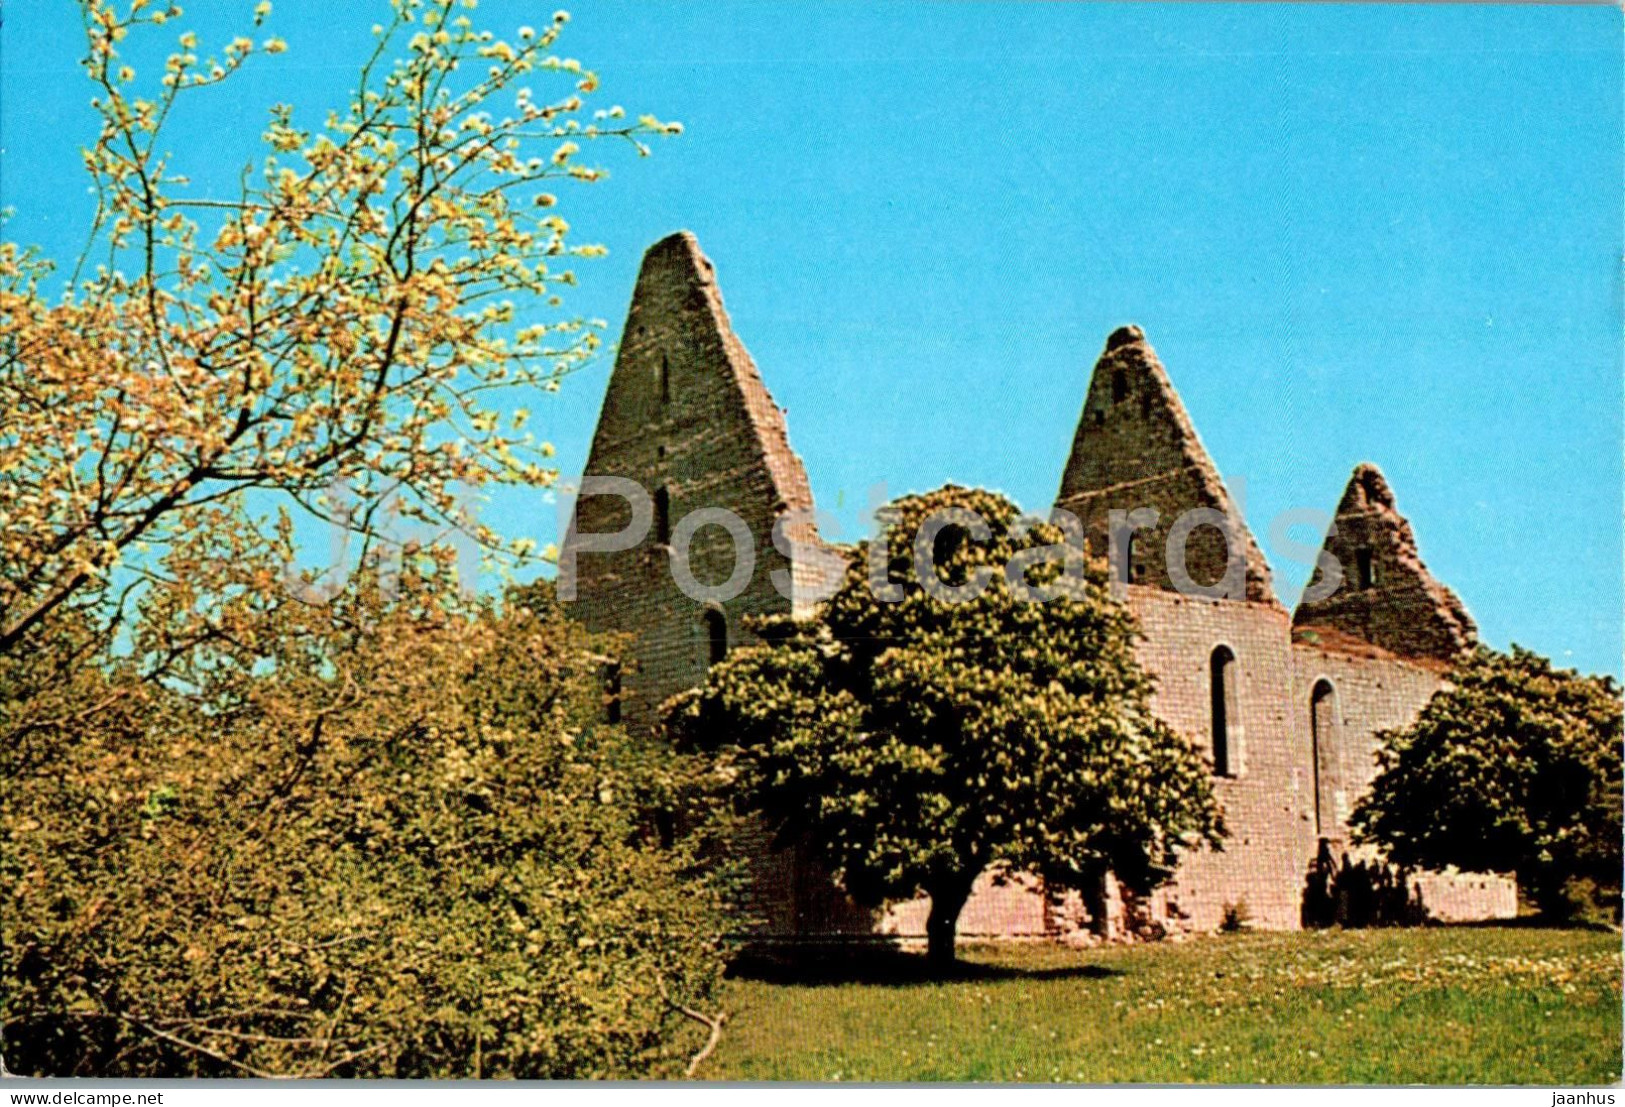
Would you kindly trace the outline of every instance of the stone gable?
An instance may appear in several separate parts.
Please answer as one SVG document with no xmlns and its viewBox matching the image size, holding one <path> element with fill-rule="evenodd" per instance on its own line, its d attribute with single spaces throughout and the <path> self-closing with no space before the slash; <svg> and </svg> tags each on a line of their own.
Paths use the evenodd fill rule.
<svg viewBox="0 0 1625 1107">
<path fill-rule="evenodd" d="M 1189 580 L 1210 587 L 1223 580 L 1235 561 L 1245 576 L 1245 599 L 1275 604 L 1269 567 L 1195 430 L 1161 362 L 1138 326 L 1125 326 L 1112 334 L 1094 368 L 1055 506 L 1073 513 L 1083 524 L 1094 553 L 1106 554 L 1111 511 L 1150 508 L 1160 513 L 1157 524 L 1136 532 L 1126 566 L 1126 582 L 1173 591 L 1165 554 L 1170 532 L 1183 512 L 1205 508 L 1226 520 L 1235 549 L 1217 527 L 1203 524 L 1191 531 L 1185 545 Z"/>
<path fill-rule="evenodd" d="M 1328 649 L 1409 659 L 1445 666 L 1476 642 L 1476 626 L 1456 594 L 1431 576 L 1420 557 L 1411 524 L 1398 512 L 1393 492 L 1378 467 L 1364 462 L 1353 470 L 1322 548 L 1340 565 L 1341 582 L 1328 597 L 1301 601 L 1293 618 L 1296 639 Z M 1316 568 L 1308 592 L 1327 584 L 1326 573 Z"/>
<path fill-rule="evenodd" d="M 619 679 L 626 723 L 649 727 L 661 700 L 702 681 L 713 650 L 714 620 L 721 619 L 726 649 L 751 638 L 741 621 L 749 615 L 783 614 L 807 606 L 781 594 L 771 575 L 793 568 L 773 542 L 774 523 L 784 517 L 806 516 L 785 530 L 790 538 L 810 543 L 818 541 L 811 519 L 812 497 L 802 463 L 790 447 L 784 418 L 727 316 L 711 265 L 691 234 L 681 231 L 651 246 L 643 259 L 585 471 L 587 475 L 625 477 L 645 488 L 654 504 L 655 521 L 648 536 L 634 549 L 610 553 L 579 553 L 575 560 L 575 611 L 591 630 L 633 635 Z M 749 582 L 737 599 L 700 604 L 679 591 L 671 570 L 671 532 L 691 511 L 722 507 L 743 519 L 750 532 L 755 563 Z M 689 558 L 695 580 L 712 586 L 728 580 L 735 567 L 734 540 L 719 526 L 705 526 L 694 534 Z M 617 495 L 582 496 L 566 540 L 567 551 L 583 534 L 615 532 L 629 524 L 631 508 Z"/>
</svg>

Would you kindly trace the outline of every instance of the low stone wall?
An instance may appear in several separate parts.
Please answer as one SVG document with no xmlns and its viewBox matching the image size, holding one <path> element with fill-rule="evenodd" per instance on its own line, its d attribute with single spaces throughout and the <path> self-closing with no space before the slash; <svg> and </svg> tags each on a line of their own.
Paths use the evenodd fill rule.
<svg viewBox="0 0 1625 1107">
<path fill-rule="evenodd" d="M 1414 883 L 1420 887 L 1423 904 L 1430 918 L 1441 923 L 1509 919 L 1517 916 L 1517 890 L 1514 878 L 1495 874 L 1447 872 L 1425 872 L 1413 877 Z"/>
</svg>

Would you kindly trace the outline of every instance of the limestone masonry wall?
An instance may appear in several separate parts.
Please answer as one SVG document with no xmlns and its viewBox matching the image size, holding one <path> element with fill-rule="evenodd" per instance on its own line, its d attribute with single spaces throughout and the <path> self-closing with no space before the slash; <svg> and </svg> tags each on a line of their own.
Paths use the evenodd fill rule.
<svg viewBox="0 0 1625 1107">
<path fill-rule="evenodd" d="M 790 614 L 793 604 L 774 585 L 771 574 L 792 568 L 772 543 L 773 524 L 789 512 L 811 512 L 812 500 L 802 464 L 789 448 L 783 418 L 731 328 L 708 261 L 690 235 L 680 233 L 649 249 L 638 280 L 586 468 L 589 475 L 631 478 L 647 491 L 657 507 L 652 532 L 634 549 L 613 553 L 582 553 L 576 560 L 577 613 L 591 629 L 634 635 L 621 677 L 624 717 L 629 726 L 651 726 L 662 699 L 702 682 L 709 662 L 713 628 L 706 623 L 709 608 L 722 617 L 728 647 L 752 640 L 742 621 L 747 615 Z M 708 507 L 726 507 L 746 521 L 755 549 L 755 568 L 748 585 L 738 598 L 710 605 L 697 602 L 679 591 L 671 568 L 669 533 L 688 513 Z M 691 571 L 701 584 L 721 585 L 735 569 L 734 541 L 721 526 L 705 526 L 695 533 L 690 550 Z M 631 508 L 621 497 L 602 495 L 581 498 L 567 547 L 582 533 L 614 532 L 628 525 Z M 805 541 L 817 540 L 810 519 L 793 533 Z"/>
<path fill-rule="evenodd" d="M 1318 836 L 1329 838 L 1338 848 L 1348 842 L 1347 819 L 1357 801 L 1366 794 L 1377 771 L 1378 732 L 1410 725 L 1442 682 L 1438 671 L 1396 659 L 1365 658 L 1336 653 L 1299 642 L 1293 648 L 1295 677 L 1294 702 L 1302 706 L 1305 718 L 1305 737 L 1311 748 L 1319 746 L 1321 787 Z M 1309 714 L 1318 687 L 1329 708 L 1318 728 Z"/>
<path fill-rule="evenodd" d="M 1342 567 L 1344 581 L 1330 596 L 1312 596 L 1290 617 L 1274 595 L 1268 565 L 1200 441 L 1167 373 L 1137 327 L 1114 331 L 1090 378 L 1056 506 L 1077 515 L 1094 554 L 1106 555 L 1111 511 L 1153 507 L 1161 518 L 1137 534 L 1127 561 L 1117 560 L 1121 593 L 1140 625 L 1139 660 L 1155 679 L 1154 711 L 1208 757 L 1230 835 L 1223 848 L 1187 855 L 1172 880 L 1134 910 L 1139 924 L 1173 931 L 1213 929 L 1230 907 L 1244 904 L 1256 927 L 1297 928 L 1304 879 L 1321 837 L 1346 847 L 1349 815 L 1375 776 L 1379 732 L 1411 723 L 1436 689 L 1451 659 L 1474 642 L 1473 622 L 1455 595 L 1428 574 L 1387 483 L 1372 465 L 1355 469 L 1323 551 Z M 657 515 L 650 534 L 634 549 L 576 556 L 574 613 L 592 630 L 626 635 L 618 704 L 628 726 L 653 727 L 661 700 L 701 682 L 716 651 L 752 641 L 741 620 L 751 615 L 812 613 L 817 572 L 806 558 L 788 559 L 772 542 L 775 524 L 785 520 L 791 540 L 825 551 L 811 522 L 812 497 L 800 459 L 790 450 L 784 419 L 727 318 L 710 263 L 686 232 L 655 243 L 644 257 L 585 473 L 629 478 L 649 491 Z M 926 909 L 923 899 L 872 912 L 850 903 L 809 855 L 775 849 L 759 827 L 742 843 L 755 860 L 750 926 L 779 937 L 922 936 Z M 1108 886 L 1111 920 L 1087 919 L 1077 895 L 1051 896 L 1036 879 L 991 871 L 982 877 L 962 915 L 961 934 L 990 937 L 1056 936 L 1120 926 L 1125 905 Z M 683 516 L 706 507 L 726 507 L 746 522 L 755 568 L 738 597 L 710 604 L 687 598 L 673 579 L 670 549 Z M 1424 873 L 1424 900 L 1441 919 L 1504 917 L 1516 912 L 1515 886 L 1502 876 Z M 1225 524 L 1191 529 L 1185 547 L 1193 583 L 1207 586 L 1236 573 L 1243 586 L 1227 599 L 1181 594 L 1164 558 L 1171 526 L 1192 507 Z M 585 536 L 624 528 L 631 509 L 616 496 L 582 497 L 565 545 L 567 566 Z M 689 561 L 700 584 L 719 585 L 735 571 L 733 540 L 720 526 L 695 532 Z M 774 585 L 774 573 L 794 582 L 788 597 Z"/>
<path fill-rule="evenodd" d="M 794 566 L 773 543 L 774 524 L 785 518 L 790 540 L 819 544 L 811 519 L 812 499 L 801 460 L 790 450 L 784 420 L 728 319 L 710 265 L 690 234 L 672 235 L 650 248 L 643 261 L 586 467 L 586 475 L 630 478 L 650 495 L 656 515 L 649 534 L 634 548 L 615 552 L 581 552 L 575 557 L 573 613 L 593 631 L 627 635 L 619 679 L 621 717 L 628 727 L 653 728 L 661 701 L 704 681 L 720 620 L 723 650 L 755 640 L 742 621 L 749 616 L 803 613 L 810 574 L 804 562 Z M 770 933 L 855 933 L 870 930 L 874 915 L 855 906 L 806 858 L 772 848 L 768 834 L 758 827 L 743 844 L 754 860 L 750 914 L 754 923 Z M 746 522 L 756 562 L 746 587 L 735 599 L 699 603 L 678 589 L 670 554 L 680 521 L 695 510 L 724 507 Z M 699 583 L 719 586 L 734 574 L 736 557 L 733 538 L 720 526 L 705 526 L 694 533 L 688 561 Z M 628 526 L 632 507 L 617 495 L 581 497 L 565 550 L 579 546 L 579 535 L 613 533 Z M 789 574 L 793 585 L 787 598 L 773 580 L 774 573 Z"/>
<path fill-rule="evenodd" d="M 1379 770 L 1377 759 L 1381 732 L 1410 726 L 1443 682 L 1439 667 L 1395 658 L 1350 655 L 1298 641 L 1294 646 L 1295 698 L 1305 709 L 1306 737 L 1313 752 L 1319 754 L 1322 785 L 1318 835 L 1332 841 L 1335 856 L 1350 848 L 1347 816 L 1367 793 Z M 1516 883 L 1509 877 L 1497 874 L 1416 873 L 1427 913 L 1443 922 L 1516 916 Z M 1317 692 L 1330 709 L 1321 717 L 1331 723 L 1317 727 L 1312 712 Z"/>
<path fill-rule="evenodd" d="M 1205 850 L 1189 855 L 1170 883 L 1153 898 L 1159 918 L 1205 931 L 1219 925 L 1226 905 L 1245 902 L 1255 926 L 1289 929 L 1298 925 L 1302 880 L 1316 845 L 1310 820 L 1312 771 L 1297 712 L 1286 611 L 1275 605 L 1209 600 L 1148 588 L 1130 588 L 1129 601 L 1144 634 L 1138 657 L 1157 682 L 1152 706 L 1158 715 L 1212 759 L 1212 653 L 1222 647 L 1234 655 L 1239 724 L 1230 726 L 1230 775 L 1215 776 L 1215 788 L 1230 834 L 1221 851 Z"/>
</svg>

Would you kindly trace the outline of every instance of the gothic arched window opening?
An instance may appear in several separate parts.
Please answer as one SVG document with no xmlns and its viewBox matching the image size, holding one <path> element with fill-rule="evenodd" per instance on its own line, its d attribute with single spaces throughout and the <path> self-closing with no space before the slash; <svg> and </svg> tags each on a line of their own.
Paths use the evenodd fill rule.
<svg viewBox="0 0 1625 1107">
<path fill-rule="evenodd" d="M 663 486 L 656 490 L 654 497 L 654 526 L 656 543 L 663 546 L 670 544 L 671 531 L 670 522 L 670 494 L 667 488 Z"/>
<path fill-rule="evenodd" d="M 1327 680 L 1321 679 L 1314 685 L 1311 696 L 1310 712 L 1314 782 L 1314 806 L 1317 837 L 1331 837 L 1335 819 L 1335 794 L 1340 786 L 1337 770 L 1336 705 L 1334 686 Z"/>
<path fill-rule="evenodd" d="M 728 649 L 728 633 L 725 615 L 720 610 L 710 609 L 704 613 L 703 620 L 707 639 L 708 665 L 716 665 L 725 659 Z"/>
</svg>

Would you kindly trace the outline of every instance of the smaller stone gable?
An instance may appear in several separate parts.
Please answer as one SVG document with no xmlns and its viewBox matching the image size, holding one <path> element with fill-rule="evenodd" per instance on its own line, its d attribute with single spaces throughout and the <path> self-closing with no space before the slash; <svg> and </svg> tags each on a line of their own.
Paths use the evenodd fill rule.
<svg viewBox="0 0 1625 1107">
<path fill-rule="evenodd" d="M 1341 569 L 1342 581 L 1329 597 L 1308 599 L 1327 578 L 1319 565 L 1294 615 L 1294 637 L 1302 642 L 1345 653 L 1408 659 L 1444 667 L 1476 643 L 1476 626 L 1456 594 L 1431 576 L 1419 555 L 1413 529 L 1397 509 L 1392 490 L 1378 467 L 1364 462 L 1355 468 L 1337 509 L 1334 522 L 1323 544 L 1322 562 L 1329 553 Z"/>
</svg>

